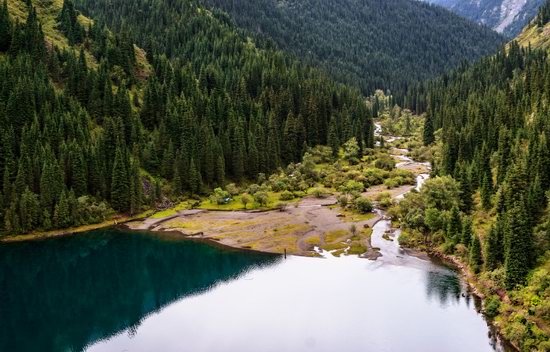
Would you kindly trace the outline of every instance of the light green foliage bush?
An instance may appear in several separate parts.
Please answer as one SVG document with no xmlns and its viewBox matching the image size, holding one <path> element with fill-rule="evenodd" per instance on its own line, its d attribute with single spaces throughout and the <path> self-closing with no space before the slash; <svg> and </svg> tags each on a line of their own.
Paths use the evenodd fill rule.
<svg viewBox="0 0 550 352">
<path fill-rule="evenodd" d="M 243 193 L 241 196 L 241 203 L 242 203 L 244 208 L 246 209 L 248 204 L 251 203 L 252 203 L 253 199 L 248 193 Z"/>
<path fill-rule="evenodd" d="M 227 191 L 225 191 L 220 188 L 216 188 L 210 197 L 211 204 L 215 204 L 220 205 L 228 203 L 230 201 L 231 197 L 230 193 Z"/>
<path fill-rule="evenodd" d="M 268 193 L 262 192 L 261 191 L 254 194 L 254 200 L 259 206 L 263 207 L 267 206 L 269 199 Z"/>
<path fill-rule="evenodd" d="M 280 194 L 279 199 L 279 200 L 284 201 L 288 201 L 294 199 L 294 197 L 295 197 L 293 193 L 289 191 L 284 191 Z"/>
<path fill-rule="evenodd" d="M 365 178 L 365 185 L 368 187 L 383 184 L 385 179 L 389 176 L 389 172 L 385 170 L 374 168 L 368 168 L 362 172 Z"/>
<path fill-rule="evenodd" d="M 353 164 L 357 164 L 359 161 L 359 156 L 360 158 L 359 151 L 359 146 L 357 141 L 355 137 L 353 137 L 345 143 L 343 147 L 344 151 L 344 159 L 348 160 L 349 162 Z"/>
<path fill-rule="evenodd" d="M 363 213 L 368 213 L 372 211 L 373 210 L 373 206 L 369 199 L 368 199 L 364 197 L 359 197 L 354 200 L 354 208 L 359 212 L 365 214 Z"/>
<path fill-rule="evenodd" d="M 233 183 L 231 183 L 225 186 L 226 190 L 230 195 L 234 196 L 239 194 L 240 192 L 239 188 Z"/>
<path fill-rule="evenodd" d="M 394 158 L 389 155 L 382 155 L 375 161 L 374 165 L 376 168 L 385 170 L 390 171 L 394 169 L 396 165 Z"/>
<path fill-rule="evenodd" d="M 486 299 L 484 303 L 485 313 L 489 318 L 493 318 L 497 316 L 499 314 L 500 304 L 500 298 L 494 295 L 487 298 Z"/>
<path fill-rule="evenodd" d="M 365 188 L 364 184 L 353 180 L 349 180 L 344 186 L 342 186 L 340 190 L 344 193 L 352 194 L 355 193 L 359 193 L 363 192 Z"/>
</svg>

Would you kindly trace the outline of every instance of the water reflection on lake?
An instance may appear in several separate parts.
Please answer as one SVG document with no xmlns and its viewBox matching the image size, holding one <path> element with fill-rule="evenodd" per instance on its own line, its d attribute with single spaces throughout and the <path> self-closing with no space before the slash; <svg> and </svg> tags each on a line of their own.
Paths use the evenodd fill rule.
<svg viewBox="0 0 550 352">
<path fill-rule="evenodd" d="M 0 314 L 0 351 L 246 351 L 468 351 L 493 351 L 487 324 L 478 312 L 478 303 L 467 295 L 461 281 L 452 270 L 419 259 L 419 265 L 405 266 L 350 257 L 322 259 L 291 257 L 284 261 L 281 257 L 248 252 L 230 251 L 202 243 L 166 240 L 153 236 L 116 230 L 104 230 L 84 235 L 32 243 L 0 245 Z"/>
</svg>

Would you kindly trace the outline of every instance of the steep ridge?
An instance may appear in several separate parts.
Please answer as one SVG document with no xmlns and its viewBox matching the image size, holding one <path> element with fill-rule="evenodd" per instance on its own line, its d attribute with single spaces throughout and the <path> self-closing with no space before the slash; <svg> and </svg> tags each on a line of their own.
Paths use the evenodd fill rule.
<svg viewBox="0 0 550 352">
<path fill-rule="evenodd" d="M 461 16 L 468 18 L 478 23 L 484 24 L 498 32 L 510 37 L 515 37 L 521 32 L 523 27 L 534 17 L 538 8 L 545 0 L 429 0 L 427 1 L 444 7 Z"/>
</svg>

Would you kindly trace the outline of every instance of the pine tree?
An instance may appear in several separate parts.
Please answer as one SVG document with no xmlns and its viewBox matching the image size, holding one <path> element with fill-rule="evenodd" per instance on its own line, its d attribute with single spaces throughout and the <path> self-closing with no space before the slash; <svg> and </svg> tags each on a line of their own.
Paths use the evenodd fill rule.
<svg viewBox="0 0 550 352">
<path fill-rule="evenodd" d="M 4 0 L 1 8 L 0 9 L 0 52 L 6 52 L 10 47 L 11 43 L 13 26 L 8 11 L 7 0 Z"/>
<path fill-rule="evenodd" d="M 223 186 L 225 183 L 225 163 L 223 157 L 223 155 L 219 155 L 217 158 L 215 168 L 216 180 L 216 184 L 219 186 Z"/>
<path fill-rule="evenodd" d="M 430 114 L 427 114 L 424 125 L 423 134 L 423 142 L 425 146 L 431 145 L 435 141 L 434 132 L 433 119 Z"/>
<path fill-rule="evenodd" d="M 120 147 L 117 147 L 116 151 L 115 160 L 113 166 L 111 188 L 111 203 L 114 209 L 121 212 L 129 211 L 130 201 L 130 183 L 127 165 L 124 154 Z"/>
<path fill-rule="evenodd" d="M 501 236 L 499 236 L 499 231 L 502 231 L 503 225 L 497 223 L 497 225 L 492 225 L 485 239 L 485 269 L 489 271 L 495 270 L 502 261 L 502 251 L 503 245 Z M 502 222 L 502 219 L 498 218 L 497 222 Z"/>
<path fill-rule="evenodd" d="M 478 273 L 482 267 L 483 261 L 481 250 L 481 246 L 479 238 L 474 232 L 471 238 L 469 249 L 469 265 L 472 270 L 476 273 Z"/>
<path fill-rule="evenodd" d="M 491 189 L 492 191 L 492 187 L 490 185 L 491 182 L 486 175 L 485 175 L 482 182 L 480 193 L 482 204 L 483 209 L 487 210 L 491 208 L 492 204 L 491 200 L 492 194 Z"/>
<path fill-rule="evenodd" d="M 333 157 L 337 157 L 338 155 L 339 150 L 340 146 L 340 142 L 338 136 L 338 132 L 336 123 L 335 118 L 332 118 L 329 125 L 328 138 L 328 144 L 331 148 Z"/>
<path fill-rule="evenodd" d="M 87 182 L 86 167 L 81 149 L 77 147 L 75 152 L 72 157 L 72 163 L 71 167 L 72 173 L 72 189 L 77 196 L 81 196 L 87 193 Z"/>
<path fill-rule="evenodd" d="M 447 226 L 447 235 L 448 239 L 449 239 L 455 243 L 457 243 L 460 239 L 460 235 L 462 231 L 462 228 L 460 215 L 458 207 L 454 206 L 451 210 L 450 218 L 448 223 Z"/>
<path fill-rule="evenodd" d="M 471 217 L 466 217 L 463 222 L 462 225 L 461 239 L 460 242 L 468 246 L 470 244 L 473 234 L 472 225 L 472 221 Z"/>
<path fill-rule="evenodd" d="M 461 169 L 460 178 L 459 182 L 460 180 L 461 200 L 462 200 L 461 209 L 464 213 L 468 213 L 472 210 L 473 206 L 473 200 L 472 198 L 473 194 L 469 176 L 468 168 L 464 166 Z"/>
<path fill-rule="evenodd" d="M 63 191 L 60 196 L 59 201 L 55 206 L 54 214 L 53 219 L 54 226 L 57 228 L 65 228 L 71 226 L 72 224 L 68 199 L 65 191 Z"/>
<path fill-rule="evenodd" d="M 505 281 L 507 289 L 513 289 L 516 285 L 525 283 L 524 282 L 530 267 L 532 251 L 532 232 L 529 226 L 528 219 L 523 202 L 515 202 L 508 212 L 507 221 L 507 226 L 505 230 L 505 270 L 506 276 Z"/>
<path fill-rule="evenodd" d="M 192 157 L 190 164 L 189 184 L 191 193 L 194 194 L 199 194 L 201 190 L 202 186 L 202 182 L 201 175 L 199 171 L 196 166 L 194 159 Z"/>
</svg>

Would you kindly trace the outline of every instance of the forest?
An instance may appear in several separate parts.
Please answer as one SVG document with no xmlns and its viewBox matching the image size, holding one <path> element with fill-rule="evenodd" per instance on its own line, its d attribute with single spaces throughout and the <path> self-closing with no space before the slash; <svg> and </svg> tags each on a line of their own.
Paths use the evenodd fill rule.
<svg viewBox="0 0 550 352">
<path fill-rule="evenodd" d="M 515 316 L 506 304 L 500 310 L 506 322 L 505 336 L 520 342 L 522 350 L 545 350 L 548 346 L 548 336 L 536 322 L 550 322 L 548 255 L 550 244 L 550 220 L 547 195 L 550 188 L 550 109 L 550 65 L 547 52 L 521 47 L 513 41 L 507 48 L 470 66 L 465 66 L 426 84 L 414 94 L 421 101 L 415 107 L 426 114 L 423 135 L 424 144 L 432 146 L 434 153 L 432 181 L 440 196 L 435 198 L 427 190 L 408 196 L 395 210 L 408 234 L 401 239 L 410 245 L 437 248 L 439 252 L 459 256 L 480 277 L 490 294 L 497 296 L 508 289 L 513 305 L 527 311 Z M 498 299 L 494 299 L 493 314 L 498 314 Z"/>
<path fill-rule="evenodd" d="M 0 203 L 0 222 L 3 231 L 11 234 L 101 222 L 114 213 L 137 213 L 169 198 L 202 193 L 229 180 L 238 181 L 253 180 L 261 173 L 268 173 L 287 163 L 299 160 L 307 147 L 330 142 L 337 145 L 355 136 L 362 148 L 372 146 L 372 111 L 366 107 L 359 92 L 334 82 L 323 73 L 277 50 L 259 47 L 232 26 L 222 14 L 214 14 L 190 2 L 181 2 L 175 9 L 171 3 L 154 2 L 150 10 L 147 2 L 133 2 L 132 8 L 116 7 L 121 11 L 140 13 L 139 5 L 154 13 L 149 20 L 159 23 L 174 21 L 166 36 L 139 22 L 146 16 L 136 16 L 132 28 L 121 29 L 120 34 L 107 30 L 100 21 L 86 24 L 71 2 L 67 0 L 53 20 L 70 45 L 57 47 L 44 31 L 33 2 L 3 2 L 0 13 L 0 168 L 2 172 Z M 25 21 L 15 21 L 9 13 L 14 4 L 27 13 Z M 147 56 L 135 45 L 134 39 L 147 49 Z"/>
<path fill-rule="evenodd" d="M 493 53 L 503 43 L 504 38 L 486 27 L 480 26 L 438 7 L 419 1 L 395 0 L 390 2 L 382 0 L 347 0 L 343 1 L 323 0 L 292 0 L 288 1 L 266 0 L 251 1 L 247 0 L 204 0 L 205 5 L 227 11 L 238 25 L 268 40 L 272 40 L 278 47 L 326 70 L 337 80 L 360 88 L 365 96 L 372 95 L 376 89 L 391 90 L 393 94 L 405 92 L 408 86 L 420 80 L 435 77 L 457 66 L 463 61 L 471 61 Z"/>
</svg>

